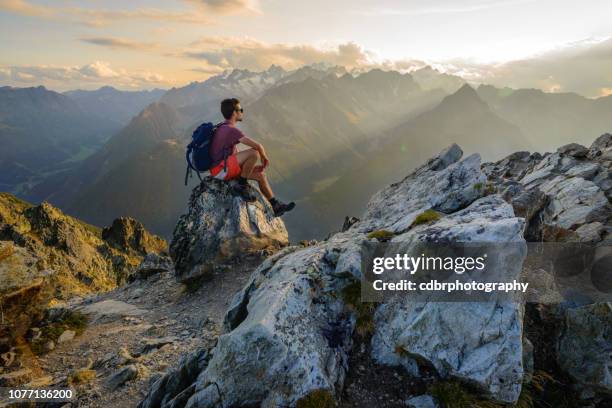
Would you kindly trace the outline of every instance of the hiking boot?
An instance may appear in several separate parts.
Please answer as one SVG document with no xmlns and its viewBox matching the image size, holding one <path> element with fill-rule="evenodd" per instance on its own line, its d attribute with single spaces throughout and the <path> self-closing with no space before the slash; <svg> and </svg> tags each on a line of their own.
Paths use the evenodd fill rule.
<svg viewBox="0 0 612 408">
<path fill-rule="evenodd" d="M 256 196 L 251 192 L 250 187 L 247 183 L 247 185 L 241 184 L 234 184 L 232 187 L 232 192 L 236 195 L 240 197 L 245 201 L 248 202 L 252 202 L 256 201 Z"/>
<path fill-rule="evenodd" d="M 274 215 L 275 217 L 279 217 L 283 215 L 285 213 L 292 210 L 295 206 L 295 202 L 291 202 L 286 204 L 282 202 L 277 200 L 272 206 L 273 212 L 274 210 Z"/>
</svg>

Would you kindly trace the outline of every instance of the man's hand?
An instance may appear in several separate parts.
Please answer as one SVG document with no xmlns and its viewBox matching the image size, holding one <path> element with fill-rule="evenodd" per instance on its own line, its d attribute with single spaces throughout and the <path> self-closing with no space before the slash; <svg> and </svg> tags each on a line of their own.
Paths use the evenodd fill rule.
<svg viewBox="0 0 612 408">
<path fill-rule="evenodd" d="M 262 145 L 254 140 L 246 136 L 243 136 L 243 137 L 239 139 L 239 142 L 244 144 L 258 151 L 259 152 L 263 168 L 265 169 L 268 165 L 270 161 L 264 149 L 263 145 Z"/>
</svg>

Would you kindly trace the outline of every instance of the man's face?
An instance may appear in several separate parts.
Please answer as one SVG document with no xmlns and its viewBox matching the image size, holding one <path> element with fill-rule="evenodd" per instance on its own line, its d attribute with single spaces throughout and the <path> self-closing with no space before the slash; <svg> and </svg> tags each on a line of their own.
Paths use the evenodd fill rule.
<svg viewBox="0 0 612 408">
<path fill-rule="evenodd" d="M 236 121 L 242 121 L 243 119 L 243 113 L 242 108 L 240 104 L 237 104 L 235 108 Z"/>
</svg>

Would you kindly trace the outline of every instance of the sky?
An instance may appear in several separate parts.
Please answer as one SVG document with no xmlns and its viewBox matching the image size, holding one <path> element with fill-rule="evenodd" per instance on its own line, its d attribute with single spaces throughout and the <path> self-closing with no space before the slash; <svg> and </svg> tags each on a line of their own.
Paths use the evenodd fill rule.
<svg viewBox="0 0 612 408">
<path fill-rule="evenodd" d="M 288 0 L 122 0 L 0 0 L 0 85 L 23 86 L 43 85 L 53 90 L 92 89 L 108 84 L 121 89 L 142 89 L 179 87 L 233 68 L 264 70 L 274 63 L 290 70 L 306 64 L 322 62 L 360 69 L 378 67 L 408 71 L 429 65 L 441 71 L 460 75 L 473 82 L 515 87 L 535 87 L 551 92 L 576 92 L 589 97 L 612 95 L 612 2 L 608 0 L 408 0 L 401 1 L 327 0 L 294 1 Z"/>
</svg>

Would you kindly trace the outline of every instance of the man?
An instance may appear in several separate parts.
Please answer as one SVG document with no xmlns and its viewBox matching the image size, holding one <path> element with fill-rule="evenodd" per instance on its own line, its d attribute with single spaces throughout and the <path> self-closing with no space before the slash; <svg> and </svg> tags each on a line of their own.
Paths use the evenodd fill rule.
<svg viewBox="0 0 612 408">
<path fill-rule="evenodd" d="M 285 204 L 275 198 L 264 170 L 269 165 L 270 161 L 262 145 L 254 140 L 246 136 L 236 127 L 236 123 L 243 120 L 244 112 L 239 100 L 234 98 L 221 101 L 221 112 L 225 120 L 216 131 L 210 147 L 210 155 L 213 163 L 210 172 L 213 177 L 222 180 L 230 180 L 237 179 L 238 183 L 232 189 L 246 201 L 255 201 L 255 197 L 249 190 L 248 180 L 256 180 L 262 193 L 272 206 L 275 216 L 280 216 L 294 208 L 296 204 L 292 202 Z M 239 142 L 251 148 L 239 152 L 237 146 Z"/>
</svg>

